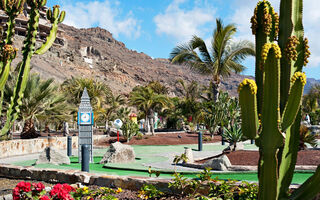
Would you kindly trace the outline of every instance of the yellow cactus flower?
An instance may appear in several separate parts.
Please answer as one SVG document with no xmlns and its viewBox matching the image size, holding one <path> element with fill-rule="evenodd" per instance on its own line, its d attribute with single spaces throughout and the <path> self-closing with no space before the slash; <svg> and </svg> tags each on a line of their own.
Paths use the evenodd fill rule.
<svg viewBox="0 0 320 200">
<path fill-rule="evenodd" d="M 239 84 L 238 91 L 239 93 L 241 89 L 242 90 L 244 87 L 248 86 L 252 94 L 256 94 L 257 92 L 257 86 L 254 80 L 250 79 L 245 79 Z"/>
<path fill-rule="evenodd" d="M 295 72 L 291 79 L 292 84 L 293 83 L 297 80 L 300 80 L 303 85 L 305 85 L 307 81 L 306 76 L 304 72 Z"/>
<path fill-rule="evenodd" d="M 309 49 L 308 40 L 306 37 L 304 40 L 304 66 L 306 66 L 308 62 L 308 58 L 309 58 L 311 53 L 310 53 Z"/>
<path fill-rule="evenodd" d="M 281 57 L 281 50 L 279 46 L 277 44 L 273 43 L 266 43 L 262 48 L 262 50 L 261 57 L 264 62 L 266 60 L 270 49 L 273 49 L 275 53 L 275 58 L 280 59 Z"/>
<path fill-rule="evenodd" d="M 297 59 L 297 51 L 296 49 L 298 44 L 300 43 L 297 37 L 296 36 L 293 36 L 289 37 L 285 48 L 284 51 L 284 52 L 286 56 L 289 60 L 293 60 L 296 61 Z"/>
</svg>

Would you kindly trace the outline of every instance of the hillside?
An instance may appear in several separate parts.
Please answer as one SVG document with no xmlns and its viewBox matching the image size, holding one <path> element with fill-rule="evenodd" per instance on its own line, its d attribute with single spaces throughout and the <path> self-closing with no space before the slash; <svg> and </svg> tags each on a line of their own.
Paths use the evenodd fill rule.
<svg viewBox="0 0 320 200">
<path fill-rule="evenodd" d="M 176 65 L 170 64 L 167 59 L 153 59 L 149 56 L 145 54 L 130 50 L 126 48 L 125 44 L 114 39 L 111 33 L 101 28 L 78 29 L 73 27 L 62 24 L 59 29 L 63 31 L 62 36 L 66 39 L 64 47 L 53 46 L 48 52 L 40 56 L 34 56 L 32 60 L 32 71 L 40 73 L 43 78 L 54 78 L 56 81 L 61 82 L 68 78 L 75 77 L 88 77 L 97 79 L 106 82 L 115 93 L 128 94 L 134 86 L 145 84 L 153 80 L 159 81 L 169 87 L 172 96 L 179 95 L 176 82 L 179 78 L 188 82 L 195 80 L 202 84 L 209 85 L 210 77 L 198 75 L 190 70 L 185 66 Z M 230 77 L 222 81 L 222 89 L 227 91 L 232 95 L 237 95 L 237 87 L 240 81 L 247 76 L 232 74 Z M 21 48 L 23 36 L 16 36 L 17 40 L 16 44 Z M 20 51 L 19 58 L 15 60 L 15 65 L 21 58 L 21 53 Z"/>
</svg>

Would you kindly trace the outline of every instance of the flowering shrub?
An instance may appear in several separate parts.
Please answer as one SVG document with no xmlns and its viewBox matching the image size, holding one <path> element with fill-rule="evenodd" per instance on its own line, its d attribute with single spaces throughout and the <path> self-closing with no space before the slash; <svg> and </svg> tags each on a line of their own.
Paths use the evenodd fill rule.
<svg viewBox="0 0 320 200">
<path fill-rule="evenodd" d="M 70 192 L 74 192 L 75 190 L 74 188 L 67 184 L 56 184 L 49 193 L 52 198 L 52 200 L 73 200 L 72 196 L 71 196 Z"/>
<path fill-rule="evenodd" d="M 111 194 L 117 194 L 123 191 L 120 187 L 116 190 L 106 187 L 101 187 L 95 190 L 91 190 L 87 187 L 79 188 L 74 188 L 67 184 L 57 184 L 47 193 L 45 187 L 42 183 L 32 183 L 21 181 L 17 185 L 13 190 L 13 200 L 79 200 L 83 199 L 90 200 L 102 199 L 107 200 L 116 200 L 118 199 Z"/>
<path fill-rule="evenodd" d="M 28 182 L 20 181 L 17 185 L 13 190 L 13 200 L 25 200 L 32 199 L 39 200 L 37 199 L 44 200 L 48 200 L 44 197 L 41 197 L 47 192 L 43 189 L 45 189 L 45 186 L 41 183 L 34 183 L 32 184 Z"/>
<path fill-rule="evenodd" d="M 79 200 L 83 198 L 89 200 L 103 199 L 106 200 L 115 200 L 119 199 L 115 197 L 111 194 L 117 194 L 123 191 L 121 190 L 123 189 L 119 188 L 116 190 L 106 187 L 101 187 L 95 190 L 89 190 L 89 188 L 88 187 L 84 187 L 82 188 L 77 188 L 75 192 L 73 194 L 75 200 Z M 85 197 L 87 198 L 84 198 Z"/>
</svg>

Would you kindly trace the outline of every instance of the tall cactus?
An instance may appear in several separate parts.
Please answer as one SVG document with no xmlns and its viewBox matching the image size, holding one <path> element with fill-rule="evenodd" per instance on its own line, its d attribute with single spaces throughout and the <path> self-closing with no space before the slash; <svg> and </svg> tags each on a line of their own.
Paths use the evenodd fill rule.
<svg viewBox="0 0 320 200">
<path fill-rule="evenodd" d="M 0 46 L 1 55 L 0 64 L 0 90 L 1 94 L 0 103 L 0 114 L 2 110 L 3 98 L 3 90 L 9 74 L 12 60 L 15 59 L 17 49 L 12 47 L 16 17 L 22 12 L 25 2 L 31 8 L 28 22 L 27 35 L 24 41 L 24 45 L 22 49 L 23 58 L 19 66 L 19 72 L 13 95 L 9 106 L 7 110 L 6 122 L 0 133 L 0 139 L 6 139 L 8 131 L 11 127 L 13 122 L 17 119 L 19 111 L 19 106 L 23 97 L 23 93 L 25 89 L 30 69 L 30 63 L 31 59 L 34 54 L 42 54 L 50 48 L 55 40 L 57 31 L 57 25 L 62 22 L 65 16 L 65 12 L 63 10 L 60 14 L 59 6 L 54 6 L 52 10 L 48 9 L 47 13 L 48 19 L 52 24 L 50 32 L 46 39 L 46 42 L 38 49 L 35 48 L 37 34 L 39 25 L 39 9 L 45 6 L 47 1 L 45 0 L 0 0 L 0 7 L 8 16 L 7 29 L 1 36 L 2 40 Z"/>
<path fill-rule="evenodd" d="M 238 87 L 242 119 L 242 127 L 244 136 L 250 139 L 255 139 L 259 150 L 260 156 L 258 169 L 259 183 L 259 199 L 288 199 L 288 189 L 291 183 L 297 156 L 299 141 L 299 130 L 301 118 L 300 108 L 304 85 L 306 84 L 306 76 L 302 72 L 303 65 L 307 64 L 310 53 L 308 49 L 307 39 L 303 38 L 304 33 L 302 22 L 303 0 L 281 0 L 280 7 L 280 19 L 268 1 L 264 0 L 259 2 L 251 19 L 253 33 L 256 37 L 256 82 L 253 80 L 245 79 Z M 307 180 L 290 198 L 295 199 L 310 199 L 319 192 L 320 178 L 320 166 L 314 175 Z M 308 197 L 302 196 L 308 193 Z"/>
</svg>

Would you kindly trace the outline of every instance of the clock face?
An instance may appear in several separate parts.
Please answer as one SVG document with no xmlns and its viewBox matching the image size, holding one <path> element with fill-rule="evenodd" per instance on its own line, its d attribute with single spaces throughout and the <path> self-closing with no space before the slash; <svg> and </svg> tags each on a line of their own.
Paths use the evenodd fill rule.
<svg viewBox="0 0 320 200">
<path fill-rule="evenodd" d="M 80 123 L 91 123 L 91 113 L 87 112 L 89 113 L 80 113 L 80 120 L 81 118 Z"/>
</svg>

